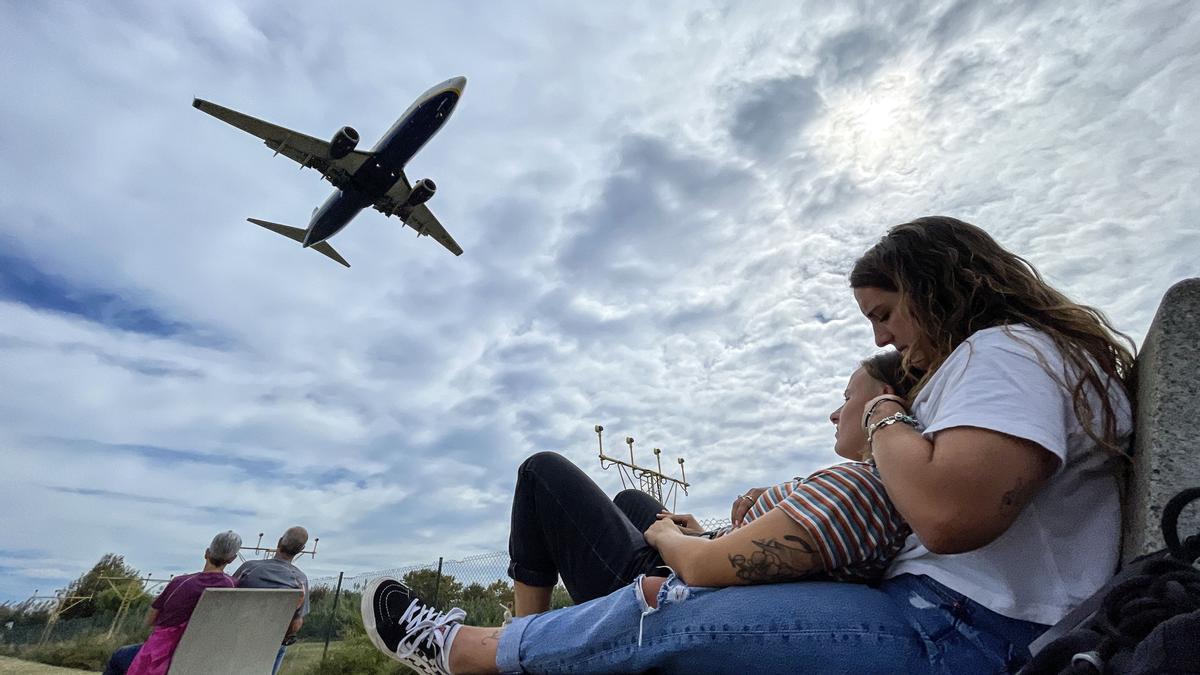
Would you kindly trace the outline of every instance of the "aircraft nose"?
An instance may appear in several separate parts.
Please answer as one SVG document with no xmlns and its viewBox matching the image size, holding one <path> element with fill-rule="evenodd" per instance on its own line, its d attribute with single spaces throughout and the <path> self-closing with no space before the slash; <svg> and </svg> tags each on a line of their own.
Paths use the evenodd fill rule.
<svg viewBox="0 0 1200 675">
<path fill-rule="evenodd" d="M 458 76 L 449 80 L 449 86 L 457 90 L 460 96 L 461 96 L 466 84 L 467 80 L 464 76 Z"/>
</svg>

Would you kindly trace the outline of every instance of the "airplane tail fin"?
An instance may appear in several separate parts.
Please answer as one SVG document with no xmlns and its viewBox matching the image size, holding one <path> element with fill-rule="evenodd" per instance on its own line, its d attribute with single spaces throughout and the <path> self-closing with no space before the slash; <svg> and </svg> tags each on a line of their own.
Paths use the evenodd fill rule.
<svg viewBox="0 0 1200 675">
<path fill-rule="evenodd" d="M 252 223 L 303 244 L 306 232 L 304 229 L 284 225 L 252 218 L 246 219 Z M 348 268 L 351 266 L 327 241 L 323 241 L 310 247 L 317 251 Z"/>
</svg>

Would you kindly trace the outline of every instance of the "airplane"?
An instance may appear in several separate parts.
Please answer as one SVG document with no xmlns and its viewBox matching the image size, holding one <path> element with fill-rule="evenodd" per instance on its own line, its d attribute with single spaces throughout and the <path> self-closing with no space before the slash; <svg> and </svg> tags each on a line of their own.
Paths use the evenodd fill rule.
<svg viewBox="0 0 1200 675">
<path fill-rule="evenodd" d="M 433 86 L 417 98 L 369 152 L 358 150 L 359 133 L 349 125 L 339 129 L 328 142 L 276 125 L 198 98 L 193 99 L 194 107 L 263 140 L 267 146 L 306 167 L 318 170 L 336 189 L 321 206 L 315 208 L 307 228 L 298 228 L 253 218 L 248 221 L 301 243 L 304 248 L 311 248 L 347 267 L 351 265 L 327 242 L 366 207 L 372 207 L 388 216 L 396 216 L 420 235 L 431 236 L 456 256 L 464 252 L 425 204 L 436 192 L 436 184 L 426 177 L 411 185 L 403 170 L 406 164 L 444 124 L 454 110 L 465 88 L 466 77 L 455 77 Z"/>
</svg>

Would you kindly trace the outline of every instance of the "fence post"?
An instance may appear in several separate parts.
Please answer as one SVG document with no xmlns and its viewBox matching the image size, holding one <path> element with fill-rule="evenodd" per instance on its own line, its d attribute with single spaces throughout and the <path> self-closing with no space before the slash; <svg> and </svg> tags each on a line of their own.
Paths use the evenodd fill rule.
<svg viewBox="0 0 1200 675">
<path fill-rule="evenodd" d="M 334 598 L 331 615 L 327 628 L 321 662 L 322 668 L 324 664 L 333 628 L 336 622 L 336 613 L 344 572 L 339 572 L 339 576 Z"/>
<path fill-rule="evenodd" d="M 440 581 L 442 574 L 443 557 L 439 557 L 437 573 L 435 581 L 435 590 L 433 599 L 431 604 L 434 608 L 438 608 L 438 597 L 440 589 Z"/>
</svg>

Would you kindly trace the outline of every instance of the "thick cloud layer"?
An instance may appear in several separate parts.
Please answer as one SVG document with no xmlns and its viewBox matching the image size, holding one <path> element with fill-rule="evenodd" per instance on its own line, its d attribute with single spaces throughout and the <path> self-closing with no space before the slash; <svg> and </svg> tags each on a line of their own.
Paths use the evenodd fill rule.
<svg viewBox="0 0 1200 675">
<path fill-rule="evenodd" d="M 1200 13 L 1189 3 L 864 3 L 855 10 L 823 3 L 655 3 L 651 6 L 479 5 L 461 8 L 361 2 L 345 6 L 226 1 L 189 8 L 168 3 L 8 3 L 1 10 L 0 104 L 0 423 L 0 602 L 61 586 L 109 550 L 156 575 L 192 570 L 212 533 L 233 527 L 248 540 L 299 523 L 321 538 L 320 555 L 303 563 L 313 577 L 504 549 L 514 469 L 524 455 L 549 448 L 573 458 L 609 490 L 620 482 L 596 463 L 593 424 L 604 424 L 612 451 L 630 434 L 646 463 L 652 446 L 685 458 L 692 490 L 678 508 L 717 518 L 741 490 L 802 474 L 833 461 L 830 413 L 855 362 L 875 349 L 844 282 L 850 263 L 891 224 L 929 213 L 952 214 L 984 226 L 1074 298 L 1101 308 L 1139 343 L 1167 286 L 1197 272 L 1200 196 Z M 364 213 L 334 241 L 350 271 L 245 222 L 251 216 L 302 226 L 330 188 L 250 137 L 190 108 L 195 95 L 322 138 L 351 123 L 369 145 L 429 85 L 460 73 L 470 78 L 463 101 L 445 129 L 410 163 L 409 176 L 435 178 L 440 189 L 430 206 L 467 252 L 460 259 L 376 213 Z"/>
</svg>

